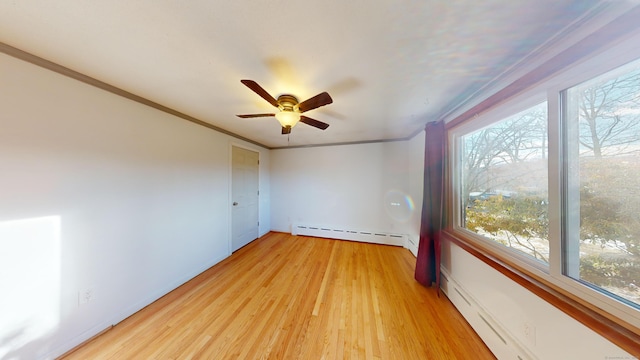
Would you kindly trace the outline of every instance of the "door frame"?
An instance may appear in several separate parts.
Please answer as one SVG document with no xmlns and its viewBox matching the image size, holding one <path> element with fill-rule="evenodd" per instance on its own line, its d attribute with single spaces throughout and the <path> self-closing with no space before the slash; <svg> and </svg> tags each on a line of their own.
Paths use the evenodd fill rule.
<svg viewBox="0 0 640 360">
<path fill-rule="evenodd" d="M 228 148 L 228 172 L 229 176 L 228 197 L 228 228 L 227 251 L 228 256 L 232 255 L 233 227 L 233 151 L 233 147 L 236 147 L 255 152 L 258 154 L 258 159 L 259 163 L 258 168 L 258 189 L 259 193 L 258 198 L 258 220 L 260 223 L 261 208 L 260 210 L 261 194 L 262 191 L 261 186 L 261 171 L 260 167 L 261 155 L 261 151 L 256 147 L 242 143 L 237 142 L 230 140 Z M 260 226 L 258 226 L 258 238 L 260 235 Z"/>
</svg>

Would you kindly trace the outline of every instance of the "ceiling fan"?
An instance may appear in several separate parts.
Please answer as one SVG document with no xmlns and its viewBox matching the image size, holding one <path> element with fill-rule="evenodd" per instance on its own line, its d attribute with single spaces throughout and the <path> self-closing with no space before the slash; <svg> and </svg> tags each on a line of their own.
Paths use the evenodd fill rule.
<svg viewBox="0 0 640 360">
<path fill-rule="evenodd" d="M 310 118 L 302 114 L 307 111 L 315 109 L 332 103 L 333 101 L 329 94 L 326 92 L 321 93 L 309 99 L 302 102 L 298 102 L 297 98 L 291 95 L 287 94 L 280 95 L 277 99 L 273 97 L 258 84 L 254 81 L 250 80 L 241 80 L 241 82 L 268 102 L 280 111 L 276 113 L 270 113 L 239 115 L 236 115 L 241 118 L 270 117 L 275 117 L 280 123 L 282 127 L 282 134 L 290 134 L 292 128 L 299 122 L 324 130 L 328 128 L 329 124 Z"/>
</svg>

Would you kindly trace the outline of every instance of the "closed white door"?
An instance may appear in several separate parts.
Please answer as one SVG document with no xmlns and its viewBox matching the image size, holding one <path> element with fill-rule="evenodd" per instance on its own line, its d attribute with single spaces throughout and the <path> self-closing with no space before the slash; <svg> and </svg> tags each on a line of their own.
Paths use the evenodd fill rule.
<svg viewBox="0 0 640 360">
<path fill-rule="evenodd" d="M 258 177 L 259 153 L 234 146 L 232 148 L 232 252 L 237 250 L 252 241 L 258 237 Z"/>
</svg>

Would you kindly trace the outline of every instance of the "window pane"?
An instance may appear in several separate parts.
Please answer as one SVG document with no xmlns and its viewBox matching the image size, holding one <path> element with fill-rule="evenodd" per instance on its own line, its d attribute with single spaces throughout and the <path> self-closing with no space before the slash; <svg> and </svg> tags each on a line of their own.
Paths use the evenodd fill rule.
<svg viewBox="0 0 640 360">
<path fill-rule="evenodd" d="M 636 63 L 575 87 L 567 91 L 568 164 L 567 209 L 579 209 L 579 218 L 573 220 L 576 225 L 571 226 L 571 214 L 565 214 L 569 221 L 565 250 L 565 274 L 589 283 L 632 302 L 640 303 L 640 214 L 640 63 Z"/>
<path fill-rule="evenodd" d="M 462 136 L 461 196 L 462 226 L 491 240 L 527 255 L 546 264 L 549 256 L 548 227 L 547 115 L 547 103 L 544 102 L 481 130 Z"/>
</svg>

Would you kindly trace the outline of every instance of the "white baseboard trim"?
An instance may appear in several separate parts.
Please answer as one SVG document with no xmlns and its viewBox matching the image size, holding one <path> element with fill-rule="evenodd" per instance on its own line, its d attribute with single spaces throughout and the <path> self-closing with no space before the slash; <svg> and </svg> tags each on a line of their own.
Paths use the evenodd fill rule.
<svg viewBox="0 0 640 360">
<path fill-rule="evenodd" d="M 418 244 L 417 242 L 418 240 L 412 238 L 411 236 L 407 235 L 406 237 L 406 241 L 404 247 L 408 249 L 415 257 L 417 257 L 418 249 Z"/>
<path fill-rule="evenodd" d="M 325 226 L 301 224 L 293 224 L 291 234 L 294 235 L 301 235 L 327 238 L 372 243 L 397 246 L 405 246 L 408 237 L 404 234 L 400 234 L 363 230 L 357 230 L 348 228 L 332 226 Z"/>
</svg>

